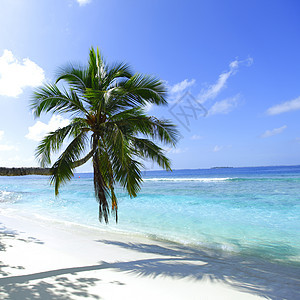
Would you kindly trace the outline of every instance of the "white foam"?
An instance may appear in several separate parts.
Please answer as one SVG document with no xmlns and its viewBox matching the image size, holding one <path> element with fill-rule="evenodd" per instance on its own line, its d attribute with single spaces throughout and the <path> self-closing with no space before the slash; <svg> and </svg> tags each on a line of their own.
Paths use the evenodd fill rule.
<svg viewBox="0 0 300 300">
<path fill-rule="evenodd" d="M 6 191 L 0 191 L 0 202 L 5 203 L 3 202 L 8 202 L 13 203 L 20 199 L 20 195 L 17 194 L 17 193 Z"/>
<path fill-rule="evenodd" d="M 232 179 L 233 178 L 147 178 L 143 180 L 146 181 L 180 181 L 190 181 L 207 182 L 215 182 L 224 181 Z"/>
</svg>

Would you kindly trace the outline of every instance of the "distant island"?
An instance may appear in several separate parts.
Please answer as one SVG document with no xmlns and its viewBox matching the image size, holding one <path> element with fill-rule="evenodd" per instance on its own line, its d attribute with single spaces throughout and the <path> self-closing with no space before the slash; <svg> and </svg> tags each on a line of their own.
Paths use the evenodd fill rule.
<svg viewBox="0 0 300 300">
<path fill-rule="evenodd" d="M 209 169 L 218 169 L 231 168 L 235 168 L 233 167 L 212 167 Z"/>
</svg>

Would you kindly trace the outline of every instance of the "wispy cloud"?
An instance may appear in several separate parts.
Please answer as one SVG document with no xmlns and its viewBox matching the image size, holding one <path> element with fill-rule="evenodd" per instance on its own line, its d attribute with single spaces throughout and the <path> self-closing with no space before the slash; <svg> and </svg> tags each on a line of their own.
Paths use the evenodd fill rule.
<svg viewBox="0 0 300 300">
<path fill-rule="evenodd" d="M 14 146 L 15 145 L 11 145 L 4 143 L 6 144 L 0 144 L 0 151 L 5 151 L 18 150 L 18 147 Z M 3 130 L 0 130 L 0 141 L 3 140 L 4 132 Z"/>
<path fill-rule="evenodd" d="M 6 158 L 0 157 L 0 165 L 3 167 L 32 167 L 37 165 L 37 164 L 33 156 L 29 157 L 24 157 L 24 154 L 20 155 L 14 155 L 12 156 L 10 152 L 9 157 Z"/>
<path fill-rule="evenodd" d="M 28 58 L 26 58 L 20 61 L 14 56 L 12 52 L 8 50 L 4 50 L 3 54 L 0 58 L 0 95 L 12 97 L 17 97 L 23 93 L 23 89 L 27 87 L 35 87 L 41 85 L 45 78 L 44 74 L 44 70 L 35 63 Z"/>
<path fill-rule="evenodd" d="M 225 147 L 217 145 L 213 148 L 213 152 L 218 152 L 224 148 Z"/>
<path fill-rule="evenodd" d="M 4 144 L 5 145 L 1 144 L 0 145 L 0 151 L 5 151 L 18 150 L 18 148 L 16 146 Z"/>
<path fill-rule="evenodd" d="M 232 111 L 236 106 L 237 108 L 239 97 L 240 99 L 240 95 L 235 95 L 235 96 L 216 102 L 213 105 L 208 111 L 208 114 L 209 116 L 219 114 L 227 114 Z"/>
<path fill-rule="evenodd" d="M 270 130 L 266 130 L 261 136 L 261 138 L 265 138 L 269 137 L 282 133 L 287 127 L 287 125 L 284 125 L 284 126 Z"/>
<path fill-rule="evenodd" d="M 38 121 L 32 126 L 28 128 L 29 132 L 28 133 L 25 137 L 31 140 L 38 141 L 42 140 L 43 137 L 48 133 L 52 131 L 54 131 L 61 127 L 67 126 L 70 122 L 69 120 L 57 115 L 53 115 L 48 124 Z"/>
<path fill-rule="evenodd" d="M 202 136 L 198 135 L 196 135 L 196 134 L 192 136 L 191 139 L 192 140 L 197 140 L 202 139 Z"/>
<path fill-rule="evenodd" d="M 187 89 L 195 84 L 196 80 L 194 79 L 190 80 L 186 79 L 174 85 L 169 87 L 169 93 L 172 95 L 179 93 L 185 92 Z"/>
<path fill-rule="evenodd" d="M 177 101 L 187 93 L 190 87 L 192 87 L 196 82 L 196 80 L 195 79 L 187 80 L 189 79 L 184 79 L 184 80 L 180 82 L 173 85 L 169 85 L 169 84 L 166 80 L 165 82 L 165 86 L 166 84 L 169 96 L 168 102 L 171 104 Z"/>
<path fill-rule="evenodd" d="M 238 71 L 239 66 L 243 65 L 248 66 L 252 65 L 254 59 L 250 58 L 245 59 L 247 60 L 237 60 L 237 59 L 233 61 L 229 64 L 229 70 L 220 74 L 216 83 L 211 85 L 207 88 L 201 91 L 201 92 L 197 97 L 200 103 L 204 103 L 208 100 L 212 100 L 216 98 L 219 94 L 226 86 L 228 79 Z"/>
<path fill-rule="evenodd" d="M 189 149 L 187 148 L 176 148 L 174 149 L 169 149 L 171 150 L 167 153 L 176 154 L 180 154 L 185 152 Z"/>
<path fill-rule="evenodd" d="M 174 104 L 171 108 L 173 116 L 175 113 L 177 120 L 179 115 L 184 117 L 189 128 L 189 123 L 187 119 L 192 117 L 190 109 L 192 109 L 195 113 L 195 108 L 201 111 L 201 116 L 221 114 L 227 114 L 238 106 L 240 95 L 238 94 L 234 96 L 218 101 L 217 97 L 226 86 L 228 79 L 238 71 L 241 66 L 251 66 L 253 62 L 253 58 L 248 58 L 244 60 L 239 60 L 237 59 L 229 63 L 229 67 L 228 71 L 224 72 L 219 75 L 217 80 L 214 84 L 210 85 L 204 89 L 195 97 L 190 93 L 188 89 L 197 83 L 195 79 L 186 79 L 172 86 L 169 86 L 166 80 L 166 84 L 168 87 L 170 97 L 168 103 Z M 197 119 L 195 114 L 193 118 Z M 206 101 L 211 100 L 210 103 Z"/>
<path fill-rule="evenodd" d="M 267 114 L 270 115 L 275 115 L 291 111 L 300 110 L 300 97 L 299 97 L 292 100 L 288 101 L 282 103 L 271 107 L 267 110 Z"/>
<path fill-rule="evenodd" d="M 91 0 L 75 0 L 80 4 L 78 5 L 83 6 L 91 2 Z"/>
</svg>

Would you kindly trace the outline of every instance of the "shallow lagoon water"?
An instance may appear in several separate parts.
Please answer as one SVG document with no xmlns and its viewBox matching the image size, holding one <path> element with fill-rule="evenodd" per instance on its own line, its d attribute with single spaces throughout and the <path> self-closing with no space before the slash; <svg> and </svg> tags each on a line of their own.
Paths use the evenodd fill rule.
<svg viewBox="0 0 300 300">
<path fill-rule="evenodd" d="M 284 167 L 231 168 L 188 170 L 177 170 L 173 172 L 155 171 L 144 172 L 144 181 L 141 191 L 136 198 L 130 198 L 118 187 L 119 215 L 119 223 L 116 225 L 112 216 L 109 226 L 98 222 L 98 207 L 94 197 L 92 174 L 77 174 L 71 182 L 62 188 L 58 199 L 54 195 L 54 189 L 49 184 L 48 178 L 36 176 L 16 177 L 0 177 L 0 208 L 27 214 L 31 214 L 37 217 L 72 222 L 104 229 L 123 231 L 129 233 L 137 233 L 160 239 L 165 239 L 193 246 L 260 257 L 266 259 L 299 264 L 300 248 L 300 166 Z"/>
</svg>

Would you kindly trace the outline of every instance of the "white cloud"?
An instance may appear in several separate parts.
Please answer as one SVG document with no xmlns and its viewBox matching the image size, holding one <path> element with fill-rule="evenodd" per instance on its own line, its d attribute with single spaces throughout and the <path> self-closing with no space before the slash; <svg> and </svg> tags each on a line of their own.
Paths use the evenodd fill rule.
<svg viewBox="0 0 300 300">
<path fill-rule="evenodd" d="M 38 121 L 32 126 L 28 128 L 29 132 L 28 133 L 25 137 L 31 140 L 38 141 L 42 140 L 43 137 L 48 133 L 56 130 L 59 128 L 67 126 L 70 122 L 68 119 L 64 119 L 64 118 L 58 115 L 53 115 L 48 124 L 46 124 L 40 121 Z"/>
<path fill-rule="evenodd" d="M 163 147 L 164 151 L 169 154 L 180 154 L 185 152 L 189 150 L 188 148 L 178 148 L 168 147 L 170 148 Z"/>
<path fill-rule="evenodd" d="M 209 100 L 215 100 L 220 93 L 226 86 L 228 79 L 237 72 L 240 66 L 251 66 L 253 62 L 253 58 L 248 58 L 244 60 L 239 60 L 237 59 L 229 63 L 229 70 L 220 74 L 216 82 L 201 91 L 197 96 L 195 100 L 202 104 Z M 190 80 L 186 79 L 172 86 L 169 86 L 167 81 L 165 82 L 168 87 L 170 98 L 169 103 L 183 103 L 184 99 L 184 95 L 190 95 L 187 89 L 192 86 L 197 82 L 194 78 Z M 237 106 L 238 102 L 239 95 L 217 102 L 210 108 L 210 115 L 217 114 L 227 114 Z"/>
<path fill-rule="evenodd" d="M 285 125 L 279 128 L 276 128 L 272 130 L 266 130 L 261 136 L 261 138 L 265 138 L 270 137 L 281 133 L 288 127 Z"/>
<path fill-rule="evenodd" d="M 238 104 L 239 95 L 233 96 L 235 97 L 225 99 L 221 101 L 216 102 L 209 110 L 208 113 L 208 115 L 222 114 L 227 114 L 233 110 Z"/>
<path fill-rule="evenodd" d="M 194 85 L 196 81 L 195 79 L 190 79 L 192 80 L 185 79 L 185 80 L 170 86 L 166 80 L 165 82 L 165 86 L 166 84 L 169 94 L 168 104 L 169 103 L 173 103 L 180 100 L 179 99 L 188 91 L 188 88 Z"/>
<path fill-rule="evenodd" d="M 0 151 L 6 151 L 17 150 L 19 149 L 15 146 L 6 144 L 0 144 Z M 2 140 L 4 135 L 4 131 L 0 130 L 0 140 Z"/>
<path fill-rule="evenodd" d="M 223 146 L 219 146 L 217 145 L 213 148 L 213 152 L 217 152 L 223 149 Z"/>
<path fill-rule="evenodd" d="M 147 112 L 148 112 L 153 109 L 154 105 L 155 104 L 149 103 L 148 103 L 142 108 Z"/>
<path fill-rule="evenodd" d="M 168 151 L 169 153 L 174 154 L 180 154 L 185 152 L 189 149 L 187 148 L 177 148 L 173 149 L 170 149 L 170 151 Z"/>
<path fill-rule="evenodd" d="M 44 74 L 44 70 L 35 63 L 28 58 L 26 58 L 21 61 L 17 60 L 14 56 L 12 52 L 8 50 L 4 50 L 3 54 L 0 58 L 0 95 L 12 97 L 16 97 L 23 93 L 23 89 L 27 87 L 35 87 L 41 85 L 45 77 Z"/>
<path fill-rule="evenodd" d="M 292 100 L 288 101 L 282 103 L 269 108 L 267 111 L 267 114 L 271 115 L 275 115 L 280 114 L 286 112 L 297 110 L 300 110 L 300 97 L 299 97 Z"/>
<path fill-rule="evenodd" d="M 77 0 L 77 1 L 81 7 L 82 6 L 83 6 L 91 2 L 91 0 Z"/>
<path fill-rule="evenodd" d="M 34 157 L 33 156 L 27 157 L 23 155 L 25 154 L 20 155 L 16 155 L 12 156 L 10 152 L 9 157 L 4 158 L 3 155 L 1 156 L 0 161 L 0 166 L 3 167 L 32 167 L 37 166 L 37 162 L 36 162 Z"/>
<path fill-rule="evenodd" d="M 1 145 L 0 143 L 0 151 L 5 151 L 18 150 L 18 148 L 12 145 L 7 145 L 5 144 Z"/>
<path fill-rule="evenodd" d="M 240 60 L 235 60 L 230 63 L 229 66 L 229 70 L 220 74 L 216 83 L 203 90 L 198 96 L 199 102 L 202 103 L 206 102 L 208 100 L 212 100 L 216 98 L 219 94 L 226 86 L 227 81 L 230 77 L 236 73 L 240 65 L 244 65 L 248 66 L 252 65 L 253 61 L 253 59 L 251 58 L 247 58 L 249 59 L 238 61 Z"/>
<path fill-rule="evenodd" d="M 198 135 L 194 134 L 196 135 L 194 135 L 190 138 L 193 140 L 197 140 L 202 139 L 202 136 Z"/>
<path fill-rule="evenodd" d="M 228 79 L 233 73 L 233 69 L 228 72 L 220 74 L 216 83 L 200 93 L 199 97 L 198 97 L 200 102 L 203 103 L 210 99 L 215 99 L 220 92 L 225 86 Z"/>
<path fill-rule="evenodd" d="M 196 80 L 194 79 L 190 80 L 186 79 L 182 81 L 170 87 L 169 86 L 169 91 L 171 95 L 184 92 L 185 90 L 195 84 Z"/>
</svg>

